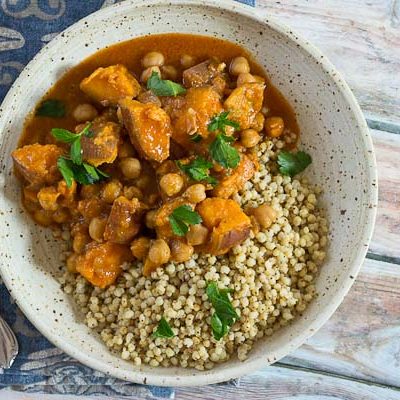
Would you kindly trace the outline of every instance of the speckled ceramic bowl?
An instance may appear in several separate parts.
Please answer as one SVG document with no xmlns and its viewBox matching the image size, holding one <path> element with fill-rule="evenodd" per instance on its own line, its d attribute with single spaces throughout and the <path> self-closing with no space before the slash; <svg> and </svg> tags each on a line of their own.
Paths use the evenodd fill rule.
<svg viewBox="0 0 400 400">
<path fill-rule="evenodd" d="M 116 377 L 140 383 L 160 385 L 200 385 L 228 380 L 270 364 L 288 354 L 299 346 L 325 323 L 342 301 L 354 281 L 366 253 L 374 222 L 377 198 L 377 177 L 372 143 L 365 121 L 349 88 L 328 60 L 313 47 L 290 30 L 253 9 L 227 0 L 215 2 L 207 1 L 173 0 L 169 1 L 146 0 L 142 1 L 126 1 L 100 11 L 72 26 L 46 46 L 27 66 L 11 89 L 0 110 L 1 160 L 1 239 L 0 270 L 3 279 L 20 308 L 35 326 L 58 347 L 88 366 Z M 303 316 L 274 336 L 258 342 L 247 361 L 241 362 L 235 359 L 206 372 L 177 368 L 152 368 L 144 366 L 138 368 L 110 353 L 102 343 L 77 317 L 70 300 L 61 290 L 54 276 L 59 269 L 58 248 L 47 231 L 35 226 L 20 206 L 20 193 L 18 183 L 12 174 L 11 151 L 15 148 L 26 115 L 45 92 L 66 70 L 97 50 L 113 43 L 146 34 L 178 31 L 210 35 L 228 39 L 249 49 L 266 69 L 273 82 L 293 105 L 301 128 L 301 146 L 313 155 L 313 163 L 307 173 L 326 190 L 322 200 L 327 209 L 331 227 L 328 258 L 317 281 L 319 296 L 307 309 Z"/>
</svg>

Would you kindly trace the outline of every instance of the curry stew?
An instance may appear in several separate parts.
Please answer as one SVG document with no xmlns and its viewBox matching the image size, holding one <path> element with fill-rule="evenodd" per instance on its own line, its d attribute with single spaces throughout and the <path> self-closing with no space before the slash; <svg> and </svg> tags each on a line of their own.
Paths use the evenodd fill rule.
<svg viewBox="0 0 400 400">
<path fill-rule="evenodd" d="M 19 147 L 12 154 L 16 171 L 23 184 L 23 204 L 36 222 L 42 225 L 70 231 L 73 247 L 67 261 L 67 270 L 79 273 L 94 285 L 103 288 L 112 284 L 122 272 L 121 264 L 137 259 L 143 262 L 143 274 L 147 276 L 170 261 L 183 262 L 191 258 L 194 253 L 225 254 L 249 237 L 251 231 L 268 228 L 276 217 L 275 211 L 267 205 L 245 209 L 232 199 L 258 171 L 260 165 L 254 147 L 266 139 L 288 136 L 294 144 L 299 133 L 293 111 L 247 52 L 237 45 L 213 38 L 188 35 L 166 34 L 139 38 L 109 47 L 95 54 L 67 72 L 46 95 L 26 123 Z"/>
</svg>

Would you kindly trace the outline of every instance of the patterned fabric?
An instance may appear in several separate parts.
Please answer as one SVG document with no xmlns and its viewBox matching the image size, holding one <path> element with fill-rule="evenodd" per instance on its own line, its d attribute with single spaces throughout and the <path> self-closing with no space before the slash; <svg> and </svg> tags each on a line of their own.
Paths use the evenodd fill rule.
<svg viewBox="0 0 400 400">
<path fill-rule="evenodd" d="M 12 368 L 8 370 L 0 371 L 0 399 L 2 389 L 7 387 L 19 391 L 88 395 L 97 395 L 125 396 L 132 398 L 174 398 L 174 389 L 132 384 L 109 377 L 94 371 L 71 358 L 48 342 L 29 322 L 14 304 L 5 287 L 0 280 L 0 315 L 4 317 L 17 335 L 20 347 L 20 352 Z M 99 9 L 122 0 L 0 0 L 0 103 L 23 68 L 44 45 L 60 32 L 78 20 Z M 254 0 L 238 0 L 244 3 L 254 6 Z"/>
</svg>

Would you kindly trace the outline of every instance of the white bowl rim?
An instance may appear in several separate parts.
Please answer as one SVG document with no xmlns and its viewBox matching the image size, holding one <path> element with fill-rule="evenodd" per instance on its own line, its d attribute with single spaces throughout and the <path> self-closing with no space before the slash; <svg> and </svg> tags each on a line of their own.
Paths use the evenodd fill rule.
<svg viewBox="0 0 400 400">
<path fill-rule="evenodd" d="M 78 21 L 59 34 L 40 51 L 27 65 L 13 84 L 1 105 L 3 109 L 8 109 L 17 91 L 17 86 L 27 78 L 29 68 L 45 59 L 47 50 L 54 47 L 62 39 L 61 35 L 80 29 L 84 30 L 86 21 L 94 17 L 105 17 L 113 12 L 116 7 L 131 8 L 163 4 L 186 6 L 202 6 L 236 13 L 254 20 L 259 23 L 266 24 L 298 45 L 320 63 L 322 67 L 336 84 L 340 93 L 344 96 L 359 127 L 365 149 L 372 149 L 367 154 L 370 167 L 366 172 L 369 182 L 376 182 L 375 186 L 370 186 L 367 195 L 372 206 L 367 210 L 362 241 L 349 272 L 352 277 L 356 278 L 366 255 L 368 247 L 363 244 L 370 243 L 376 218 L 378 194 L 376 161 L 372 141 L 367 124 L 360 108 L 351 90 L 341 75 L 323 53 L 287 26 L 266 15 L 266 11 L 229 0 L 176 0 L 127 0 L 97 11 Z M 129 371 L 129 377 L 126 370 L 96 360 L 65 342 L 58 336 L 47 331 L 46 324 L 40 320 L 40 316 L 36 313 L 31 312 L 31 305 L 25 300 L 23 295 L 17 295 L 13 288 L 13 282 L 5 274 L 1 274 L 2 269 L 0 265 L 0 274 L 6 286 L 19 307 L 31 323 L 53 344 L 78 361 L 94 369 L 123 380 L 127 380 L 137 383 L 161 386 L 196 386 L 217 383 L 233 379 L 252 372 L 268 365 L 266 361 L 262 359 L 255 360 L 218 370 L 198 371 L 192 375 L 185 376 L 183 380 L 178 376 L 156 375 L 138 370 Z M 288 355 L 288 347 L 292 351 L 300 346 L 326 323 L 341 303 L 356 279 L 347 279 L 339 291 L 337 295 L 324 311 L 314 319 L 303 333 L 295 337 L 275 353 L 276 360 Z M 0 115 L 0 126 L 4 123 Z"/>
</svg>

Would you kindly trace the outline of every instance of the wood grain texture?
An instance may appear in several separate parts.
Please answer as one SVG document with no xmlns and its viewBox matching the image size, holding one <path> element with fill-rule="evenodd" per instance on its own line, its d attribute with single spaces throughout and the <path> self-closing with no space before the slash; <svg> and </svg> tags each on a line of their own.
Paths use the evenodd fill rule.
<svg viewBox="0 0 400 400">
<path fill-rule="evenodd" d="M 289 25 L 300 34 L 318 47 L 323 51 L 343 75 L 353 90 L 367 118 L 388 121 L 392 123 L 400 123 L 400 2 L 396 0 L 339 0 L 317 0 L 307 1 L 289 0 L 281 1 L 257 0 L 257 4 L 265 14 L 277 17 L 280 21 Z"/>
<path fill-rule="evenodd" d="M 377 217 L 374 234 L 370 246 L 369 251 L 382 256 L 393 257 L 400 261 L 400 135 L 375 130 L 371 130 L 374 143 L 378 169 L 379 200 Z"/>
<path fill-rule="evenodd" d="M 400 265 L 391 264 L 367 259 L 354 285 L 342 304 L 326 325 L 304 345 L 288 357 L 284 358 L 281 362 L 288 365 L 299 366 L 378 383 L 396 386 L 400 386 Z"/>
</svg>

